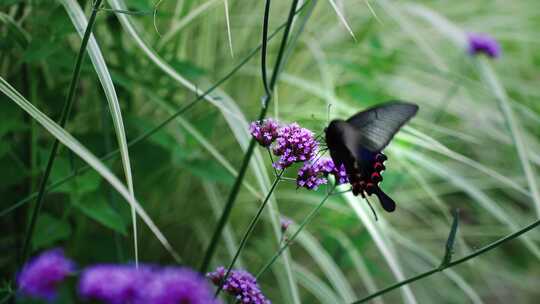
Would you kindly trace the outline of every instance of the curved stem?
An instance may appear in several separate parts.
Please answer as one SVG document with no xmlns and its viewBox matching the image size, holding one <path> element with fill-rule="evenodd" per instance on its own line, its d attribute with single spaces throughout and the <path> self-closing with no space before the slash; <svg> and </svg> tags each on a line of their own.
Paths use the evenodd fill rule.
<svg viewBox="0 0 540 304">
<path fill-rule="evenodd" d="M 224 276 L 221 280 L 221 282 L 217 289 L 215 293 L 215 297 L 217 297 L 222 289 L 233 267 L 241 252 L 245 246 L 249 237 L 258 221 L 265 207 L 277 185 L 281 179 L 281 177 L 285 170 L 281 170 L 271 186 L 266 196 L 258 210 L 255 216 L 251 221 L 241 240 L 240 244 L 232 260 L 227 268 L 227 270 Z"/>
<path fill-rule="evenodd" d="M 201 265 L 199 271 L 203 273 L 207 272 L 210 263 L 213 256 L 224 227 L 229 217 L 237 196 L 244 177 L 250 162 L 256 143 L 254 138 L 251 138 L 248 148 L 245 153 L 241 166 L 230 193 L 228 197 L 222 214 L 219 220 L 209 245 L 206 251 Z M 296 7 L 299 0 L 293 0 L 291 6 L 280 47 L 269 86 L 269 92 L 273 90 L 282 63 L 283 55 L 290 31 L 292 22 L 296 13 Z M 263 120 L 266 116 L 272 96 L 267 94 L 263 97 L 263 104 L 257 120 Z M 306 1 L 303 7 L 309 2 Z M 261 56 L 267 56 L 265 54 Z"/>
<path fill-rule="evenodd" d="M 263 83 L 266 95 L 270 95 L 272 94 L 268 84 L 267 75 L 266 65 L 267 49 L 267 42 L 268 28 L 270 8 L 271 0 L 265 0 L 265 8 L 263 20 L 263 32 L 262 41 L 261 64 L 261 71 Z"/>
<path fill-rule="evenodd" d="M 97 15 L 99 6 L 101 5 L 102 0 L 96 0 L 83 37 L 77 57 L 68 93 L 62 112 L 59 124 L 62 128 L 65 126 L 70 114 L 75 96 L 75 92 L 79 82 L 81 71 L 82 63 L 85 56 L 87 44 L 88 44 Z M 28 258 L 30 251 L 31 242 L 37 220 L 43 204 L 43 200 L 45 195 L 47 183 L 54 164 L 60 143 L 56 138 L 50 151 L 48 160 L 44 174 L 41 180 L 37 197 L 36 203 L 33 210 L 23 246 L 21 263 L 24 264 Z"/>
<path fill-rule="evenodd" d="M 394 284 L 372 294 L 371 294 L 364 298 L 359 300 L 350 304 L 355 304 L 364 303 L 368 301 L 391 291 L 400 287 L 419 280 L 423 278 L 446 269 L 460 264 L 471 259 L 498 247 L 498 246 L 515 238 L 540 225 L 540 220 L 538 220 L 521 229 L 494 242 L 491 243 L 474 252 L 459 259 L 444 265 L 435 268 L 410 278 Z"/>
<path fill-rule="evenodd" d="M 274 264 L 277 259 L 290 245 L 295 239 L 307 224 L 309 224 L 314 217 L 319 211 L 322 207 L 326 201 L 332 194 L 332 192 L 335 187 L 332 190 L 328 192 L 318 205 L 314 208 L 302 222 L 298 228 L 295 232 L 285 243 L 259 271 L 256 275 L 257 280 L 263 274 Z"/>
</svg>

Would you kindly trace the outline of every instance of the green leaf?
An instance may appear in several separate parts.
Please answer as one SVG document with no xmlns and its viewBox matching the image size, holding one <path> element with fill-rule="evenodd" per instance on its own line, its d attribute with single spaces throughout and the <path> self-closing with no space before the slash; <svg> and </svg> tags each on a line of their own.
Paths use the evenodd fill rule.
<svg viewBox="0 0 540 304">
<path fill-rule="evenodd" d="M 225 170 L 222 166 L 213 161 L 205 160 L 197 160 L 186 163 L 187 169 L 193 174 L 207 181 L 221 182 L 229 185 L 233 183 L 234 180 L 231 174 Z"/>
<path fill-rule="evenodd" d="M 47 213 L 41 213 L 37 221 L 36 227 L 35 234 L 32 241 L 33 247 L 36 249 L 47 247 L 58 241 L 68 239 L 71 234 L 71 229 L 70 225 L 66 222 L 54 217 Z"/>
<path fill-rule="evenodd" d="M 127 225 L 123 218 L 107 202 L 105 198 L 98 192 L 84 195 L 79 198 L 74 200 L 74 204 L 82 213 L 106 227 L 116 231 L 123 235 L 127 235 Z"/>
</svg>

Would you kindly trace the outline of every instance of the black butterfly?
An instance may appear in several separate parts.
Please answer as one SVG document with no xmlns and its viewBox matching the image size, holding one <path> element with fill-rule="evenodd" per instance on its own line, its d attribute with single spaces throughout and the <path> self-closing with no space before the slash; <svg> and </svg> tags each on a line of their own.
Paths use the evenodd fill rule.
<svg viewBox="0 0 540 304">
<path fill-rule="evenodd" d="M 385 169 L 384 162 L 387 158 L 381 151 L 385 148 L 400 128 L 418 112 L 418 106 L 414 104 L 400 101 L 391 101 L 368 109 L 354 115 L 347 120 L 333 120 L 325 130 L 325 140 L 333 161 L 337 167 L 344 165 L 354 195 L 362 194 L 362 196 L 375 194 L 386 211 L 391 212 L 395 210 L 396 206 L 395 202 L 379 188 L 379 184 L 382 180 L 381 172 Z"/>
</svg>

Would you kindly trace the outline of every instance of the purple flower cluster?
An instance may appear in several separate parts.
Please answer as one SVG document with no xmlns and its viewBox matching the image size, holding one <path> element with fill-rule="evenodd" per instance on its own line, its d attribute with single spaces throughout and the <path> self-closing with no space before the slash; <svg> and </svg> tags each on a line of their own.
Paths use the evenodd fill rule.
<svg viewBox="0 0 540 304">
<path fill-rule="evenodd" d="M 241 270 L 232 270 L 229 275 L 223 286 L 223 290 L 234 296 L 240 304 L 271 304 L 270 300 L 266 299 L 261 290 L 254 276 L 245 271 Z M 207 275 L 217 287 L 220 285 L 228 269 L 223 267 L 218 267 L 215 272 L 208 273 Z"/>
<path fill-rule="evenodd" d="M 500 56 L 501 52 L 501 48 L 498 42 L 492 37 L 486 34 L 482 33 L 468 33 L 469 52 L 471 55 L 475 55 L 484 54 L 492 58 L 496 58 Z"/>
<path fill-rule="evenodd" d="M 318 144 L 310 130 L 300 127 L 296 122 L 289 125 L 278 129 L 278 135 L 275 146 L 273 147 L 273 151 L 276 156 L 280 156 L 279 160 L 273 165 L 279 169 L 284 169 L 296 162 L 302 162 L 310 160 L 314 155 L 318 148 Z"/>
<path fill-rule="evenodd" d="M 206 280 L 200 275 L 187 268 L 166 268 L 160 269 L 156 267 L 142 266 L 138 268 L 130 265 L 98 265 L 87 268 L 83 273 L 79 285 L 79 294 L 86 299 L 99 300 L 109 304 L 175 304 L 179 303 L 192 304 L 216 304 L 221 302 L 214 299 Z"/>
<path fill-rule="evenodd" d="M 279 126 L 277 122 L 271 119 L 264 119 L 266 120 L 252 122 L 250 125 L 250 133 L 260 145 L 264 147 L 268 147 L 277 139 Z"/>
<path fill-rule="evenodd" d="M 271 149 L 274 155 L 279 156 L 279 159 L 272 165 L 278 169 L 283 170 L 295 163 L 303 163 L 303 166 L 299 169 L 296 181 L 298 187 L 303 187 L 309 190 L 316 190 L 321 184 L 326 184 L 328 175 L 333 174 L 337 185 L 349 182 L 343 164 L 338 169 L 330 158 L 324 158 L 314 161 L 313 159 L 316 154 L 319 147 L 318 143 L 314 137 L 313 132 L 294 123 L 280 127 L 277 122 L 271 119 L 266 119 L 268 120 L 252 122 L 250 126 L 250 132 L 257 142 L 263 146 Z"/>
<path fill-rule="evenodd" d="M 303 167 L 299 170 L 296 182 L 298 187 L 303 187 L 309 190 L 315 190 L 322 184 L 326 184 L 328 175 L 330 174 L 334 175 L 336 180 L 337 185 L 349 182 L 343 165 L 340 166 L 339 170 L 338 170 L 331 158 L 322 158 L 314 162 L 306 162 Z"/>
<path fill-rule="evenodd" d="M 29 297 L 50 300 L 55 299 L 57 286 L 69 275 L 73 272 L 75 267 L 73 262 L 66 258 L 62 249 L 51 249 L 34 258 L 24 266 L 22 270 L 17 277 L 17 283 L 22 294 Z"/>
</svg>

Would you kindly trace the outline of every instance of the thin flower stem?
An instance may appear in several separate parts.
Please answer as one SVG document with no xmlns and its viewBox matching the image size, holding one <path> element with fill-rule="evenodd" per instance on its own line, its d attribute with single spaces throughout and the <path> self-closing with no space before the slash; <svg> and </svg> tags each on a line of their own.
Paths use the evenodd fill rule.
<svg viewBox="0 0 540 304">
<path fill-rule="evenodd" d="M 227 200 L 222 214 L 219 220 L 203 259 L 202 263 L 199 269 L 202 273 L 207 272 L 210 263 L 215 252 L 216 247 L 226 223 L 227 222 L 236 199 L 241 185 L 251 159 L 256 143 L 255 139 L 251 138 L 248 148 L 245 154 L 239 171 Z M 283 35 L 280 47 L 269 86 L 269 90 L 272 91 L 277 80 L 289 34 L 291 29 L 292 22 L 296 13 L 296 9 L 298 0 L 293 0 Z M 263 105 L 259 115 L 257 121 L 263 120 L 266 116 L 272 96 L 267 94 L 263 97 Z M 261 53 L 266 56 L 264 49 Z M 305 6 L 308 2 L 306 0 Z"/>
<path fill-rule="evenodd" d="M 232 260 L 227 268 L 227 270 L 218 287 L 215 293 L 215 297 L 217 297 L 221 291 L 234 265 L 245 245 L 247 241 L 259 219 L 265 207 L 281 178 L 285 170 L 281 170 L 271 186 L 266 196 L 258 210 L 255 216 L 251 221 L 249 225 L 242 238 L 238 248 Z"/>
<path fill-rule="evenodd" d="M 229 79 L 252 59 L 261 49 L 261 44 L 255 48 L 223 77 L 203 93 L 185 105 L 180 108 L 168 118 L 158 125 L 135 138 L 127 144 L 128 148 L 140 143 L 149 138 L 162 129 L 180 115 L 186 112 L 203 99 L 210 94 Z M 72 174 L 68 175 L 57 181 L 56 181 L 46 188 L 46 193 L 54 189 L 67 182 L 79 174 L 81 174 L 89 170 L 90 166 L 86 165 L 81 168 Z M 0 217 L 2 217 L 17 209 L 26 203 L 37 197 L 38 192 L 34 192 L 16 203 L 0 212 Z M 111 159 L 119 154 L 119 150 L 117 149 L 105 155 L 100 158 L 101 161 L 105 161 Z M 268 42 L 272 39 L 282 30 L 286 27 L 286 23 L 282 23 L 268 38 Z M 307 2 L 297 10 L 296 14 L 300 13 L 307 3 Z"/>
<path fill-rule="evenodd" d="M 267 148 L 268 153 L 272 166 L 274 173 L 275 177 L 276 176 L 278 175 L 278 171 L 277 170 L 274 166 L 273 163 L 274 165 L 274 160 L 272 154 L 270 150 L 270 148 Z"/>
<path fill-rule="evenodd" d="M 327 200 L 332 194 L 333 189 L 335 189 L 335 185 L 332 190 L 326 194 L 324 198 L 321 201 L 308 215 L 302 222 L 298 228 L 295 232 L 285 243 L 259 271 L 256 276 L 257 280 L 263 274 L 276 262 L 278 258 L 290 245 L 295 239 L 307 224 L 309 224 L 322 207 Z"/>
<path fill-rule="evenodd" d="M 263 20 L 263 35 L 262 42 L 261 65 L 261 69 L 262 79 L 266 95 L 268 96 L 272 95 L 272 93 L 268 83 L 267 76 L 266 62 L 267 54 L 267 45 L 268 25 L 269 21 L 270 9 L 271 0 L 265 0 L 265 8 Z"/>
<path fill-rule="evenodd" d="M 83 37 L 77 57 L 68 93 L 62 112 L 59 124 L 62 128 L 66 125 L 69 115 L 71 111 L 75 95 L 75 92 L 79 82 L 83 60 L 85 56 L 87 45 L 92 32 L 93 27 L 95 23 L 99 7 L 101 4 L 102 0 L 96 0 Z M 41 180 L 37 197 L 36 203 L 33 210 L 23 246 L 21 262 L 24 264 L 29 257 L 32 238 L 37 220 L 41 211 L 46 190 L 46 186 L 55 161 L 60 143 L 56 138 L 50 151 L 48 160 L 44 174 Z"/>
<path fill-rule="evenodd" d="M 444 265 L 437 267 L 425 272 L 410 278 L 394 284 L 381 290 L 371 294 L 364 298 L 359 300 L 350 304 L 355 304 L 364 303 L 370 300 L 387 293 L 393 290 L 421 279 L 436 273 L 460 264 L 496 248 L 502 244 L 509 241 L 514 239 L 527 232 L 535 228 L 540 225 L 540 219 L 525 227 L 496 241 L 489 244 L 474 252 L 459 259 Z"/>
</svg>

